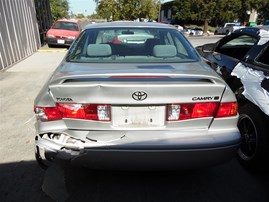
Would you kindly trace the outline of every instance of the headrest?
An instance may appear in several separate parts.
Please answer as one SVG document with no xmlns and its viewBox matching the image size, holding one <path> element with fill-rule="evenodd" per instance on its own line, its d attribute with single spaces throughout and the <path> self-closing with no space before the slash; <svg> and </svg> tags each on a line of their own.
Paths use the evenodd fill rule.
<svg viewBox="0 0 269 202">
<path fill-rule="evenodd" d="M 176 47 L 173 45 L 155 45 L 153 49 L 153 56 L 163 58 L 171 57 L 175 57 L 177 54 Z"/>
<path fill-rule="evenodd" d="M 112 54 L 111 46 L 108 44 L 89 44 L 87 48 L 87 55 L 90 57 L 104 57 L 111 56 Z"/>
</svg>

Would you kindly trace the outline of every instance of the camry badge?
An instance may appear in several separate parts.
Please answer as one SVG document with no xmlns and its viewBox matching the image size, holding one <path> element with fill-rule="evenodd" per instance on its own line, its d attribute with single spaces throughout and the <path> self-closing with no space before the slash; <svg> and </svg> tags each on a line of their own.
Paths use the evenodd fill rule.
<svg viewBox="0 0 269 202">
<path fill-rule="evenodd" d="M 147 93 L 143 91 L 137 91 L 132 94 L 132 98 L 137 101 L 142 101 L 146 99 L 147 97 Z"/>
</svg>

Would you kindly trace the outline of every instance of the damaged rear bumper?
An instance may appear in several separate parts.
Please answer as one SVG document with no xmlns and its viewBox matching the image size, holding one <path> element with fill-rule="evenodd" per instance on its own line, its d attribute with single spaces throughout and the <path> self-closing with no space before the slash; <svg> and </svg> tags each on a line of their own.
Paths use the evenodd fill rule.
<svg viewBox="0 0 269 202">
<path fill-rule="evenodd" d="M 137 144 L 128 144 L 124 142 L 124 138 L 120 138 L 112 143 L 106 142 L 99 142 L 88 140 L 75 139 L 63 133 L 46 133 L 36 135 L 36 142 L 35 151 L 37 161 L 42 168 L 47 168 L 47 162 L 58 162 L 62 161 L 67 162 L 73 165 L 84 166 L 95 169 L 137 170 L 167 170 L 190 169 L 196 169 L 216 165 L 232 159 L 236 153 L 240 143 L 240 138 L 218 141 L 214 138 L 212 138 L 213 142 L 203 141 L 197 139 L 196 143 L 190 144 L 186 143 L 182 144 L 181 140 L 175 140 L 172 142 L 166 144 L 160 143 L 151 144 L 151 142 L 145 142 Z M 116 142 L 123 142 L 122 145 Z M 233 137 L 238 137 L 236 133 Z"/>
</svg>

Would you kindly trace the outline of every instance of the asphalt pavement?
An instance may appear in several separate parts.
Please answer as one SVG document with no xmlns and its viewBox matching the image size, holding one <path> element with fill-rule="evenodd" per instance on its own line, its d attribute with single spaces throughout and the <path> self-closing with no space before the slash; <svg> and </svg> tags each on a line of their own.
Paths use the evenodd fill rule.
<svg viewBox="0 0 269 202">
<path fill-rule="evenodd" d="M 5 71 L 0 72 L 0 137 L 1 141 L 0 148 L 0 201 L 50 201 L 51 199 L 42 192 L 41 188 L 44 172 L 36 165 L 34 154 L 34 139 L 35 135 L 34 124 L 33 102 L 38 92 L 65 55 L 66 51 L 62 50 L 61 53 L 58 49 L 57 52 L 36 52 L 31 56 L 9 68 Z"/>
<path fill-rule="evenodd" d="M 269 201 L 269 178 L 268 174 L 253 174 L 245 170 L 235 159 L 222 165 L 202 170 L 169 172 L 131 172 L 109 171 L 97 171 L 73 167 L 63 170 L 58 168 L 46 173 L 37 166 L 34 155 L 34 139 L 35 135 L 34 124 L 35 120 L 33 110 L 34 99 L 43 85 L 49 78 L 51 74 L 65 56 L 67 49 L 61 48 L 51 49 L 45 46 L 31 56 L 0 73 L 0 137 L 1 141 L 0 148 L 0 201 L 37 201 L 41 202 L 58 201 L 76 201 L 133 202 L 170 202 L 184 201 L 189 202 L 204 201 L 211 202 L 222 201 L 251 202 L 255 201 L 260 202 Z M 198 37 L 188 38 L 194 46 L 217 41 L 219 37 Z M 46 174 L 54 178 L 45 178 Z M 64 184 L 58 183 L 63 180 Z"/>
</svg>

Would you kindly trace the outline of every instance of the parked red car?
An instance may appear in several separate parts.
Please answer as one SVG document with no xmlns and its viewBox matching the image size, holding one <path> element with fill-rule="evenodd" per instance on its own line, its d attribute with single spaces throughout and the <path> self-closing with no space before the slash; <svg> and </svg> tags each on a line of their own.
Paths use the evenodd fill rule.
<svg viewBox="0 0 269 202">
<path fill-rule="evenodd" d="M 57 20 L 48 31 L 46 35 L 46 41 L 49 47 L 56 46 L 69 46 L 73 43 L 74 39 L 78 36 L 81 30 L 81 28 L 79 24 L 76 20 Z"/>
</svg>

